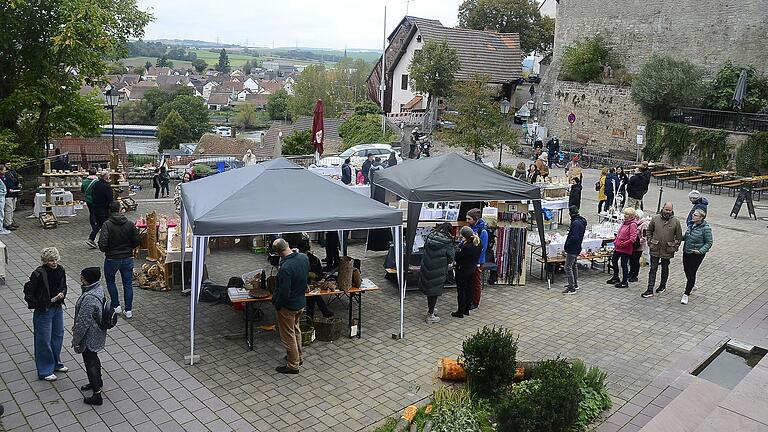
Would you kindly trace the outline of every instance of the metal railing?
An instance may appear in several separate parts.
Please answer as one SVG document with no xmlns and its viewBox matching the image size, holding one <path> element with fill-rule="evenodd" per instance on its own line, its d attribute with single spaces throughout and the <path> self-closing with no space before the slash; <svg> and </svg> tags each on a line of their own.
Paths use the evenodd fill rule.
<svg viewBox="0 0 768 432">
<path fill-rule="evenodd" d="M 686 124 L 691 126 L 751 133 L 768 131 L 768 115 L 740 113 L 734 112 L 684 107 L 672 112 L 671 121 L 673 122 Z"/>
</svg>

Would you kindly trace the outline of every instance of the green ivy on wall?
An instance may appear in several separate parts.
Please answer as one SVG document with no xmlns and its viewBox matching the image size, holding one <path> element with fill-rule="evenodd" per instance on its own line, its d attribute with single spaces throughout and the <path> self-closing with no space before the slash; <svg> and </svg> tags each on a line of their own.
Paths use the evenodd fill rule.
<svg viewBox="0 0 768 432">
<path fill-rule="evenodd" d="M 699 150 L 700 162 L 701 168 L 706 171 L 714 171 L 723 169 L 727 167 L 730 158 L 729 149 L 727 143 L 727 132 L 720 130 L 716 131 L 710 130 L 698 130 L 693 135 L 693 139 Z"/>
<path fill-rule="evenodd" d="M 768 169 L 768 132 L 762 132 L 751 135 L 744 144 L 737 149 L 736 156 L 736 171 L 739 176 L 749 176 L 760 173 L 761 169 Z"/>
<path fill-rule="evenodd" d="M 643 151 L 646 159 L 659 161 L 666 154 L 670 162 L 676 164 L 680 163 L 689 150 L 694 141 L 694 137 L 689 127 L 682 124 L 656 122 L 654 121 L 649 123 L 646 129 L 647 143 Z"/>
</svg>

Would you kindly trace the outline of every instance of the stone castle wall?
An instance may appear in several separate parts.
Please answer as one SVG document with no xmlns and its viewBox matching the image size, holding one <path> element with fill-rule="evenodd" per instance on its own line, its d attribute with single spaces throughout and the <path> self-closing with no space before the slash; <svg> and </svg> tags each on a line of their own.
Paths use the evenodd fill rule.
<svg viewBox="0 0 768 432">
<path fill-rule="evenodd" d="M 556 31 L 552 62 L 544 77 L 537 103 L 543 124 L 549 128 L 550 134 L 585 142 L 591 150 L 634 152 L 637 144 L 637 126 L 647 122 L 638 106 L 631 101 L 631 88 L 558 81 L 562 53 L 566 47 L 581 39 L 601 35 L 621 58 L 623 64 L 633 73 L 654 54 L 663 54 L 686 59 L 705 68 L 710 73 L 715 73 L 727 59 L 739 64 L 751 64 L 763 72 L 768 72 L 768 0 L 742 0 L 731 2 L 708 0 L 560 0 L 557 9 Z M 572 128 L 566 120 L 572 111 L 578 118 Z M 543 112 L 543 102 L 548 102 L 548 110 Z"/>
</svg>

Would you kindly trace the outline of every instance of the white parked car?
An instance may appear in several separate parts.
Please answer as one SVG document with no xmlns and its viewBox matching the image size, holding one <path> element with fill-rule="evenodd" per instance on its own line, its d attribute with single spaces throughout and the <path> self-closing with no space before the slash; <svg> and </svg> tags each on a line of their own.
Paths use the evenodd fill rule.
<svg viewBox="0 0 768 432">
<path fill-rule="evenodd" d="M 398 163 L 402 162 L 400 153 L 392 148 L 390 144 L 361 144 L 352 147 L 346 150 L 337 156 L 330 156 L 320 159 L 319 165 L 324 166 L 341 166 L 346 158 L 350 158 L 352 165 L 358 168 L 361 168 L 366 159 L 368 154 L 372 154 L 375 157 L 379 157 L 383 163 L 389 158 L 391 153 L 395 152 Z"/>
</svg>

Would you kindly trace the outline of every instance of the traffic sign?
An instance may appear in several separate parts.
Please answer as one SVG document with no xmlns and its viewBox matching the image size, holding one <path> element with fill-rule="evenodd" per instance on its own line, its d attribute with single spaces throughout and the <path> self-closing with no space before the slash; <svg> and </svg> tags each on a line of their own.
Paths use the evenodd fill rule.
<svg viewBox="0 0 768 432">
<path fill-rule="evenodd" d="M 571 125 L 572 124 L 576 121 L 576 116 L 572 111 L 568 116 L 568 121 Z"/>
</svg>

